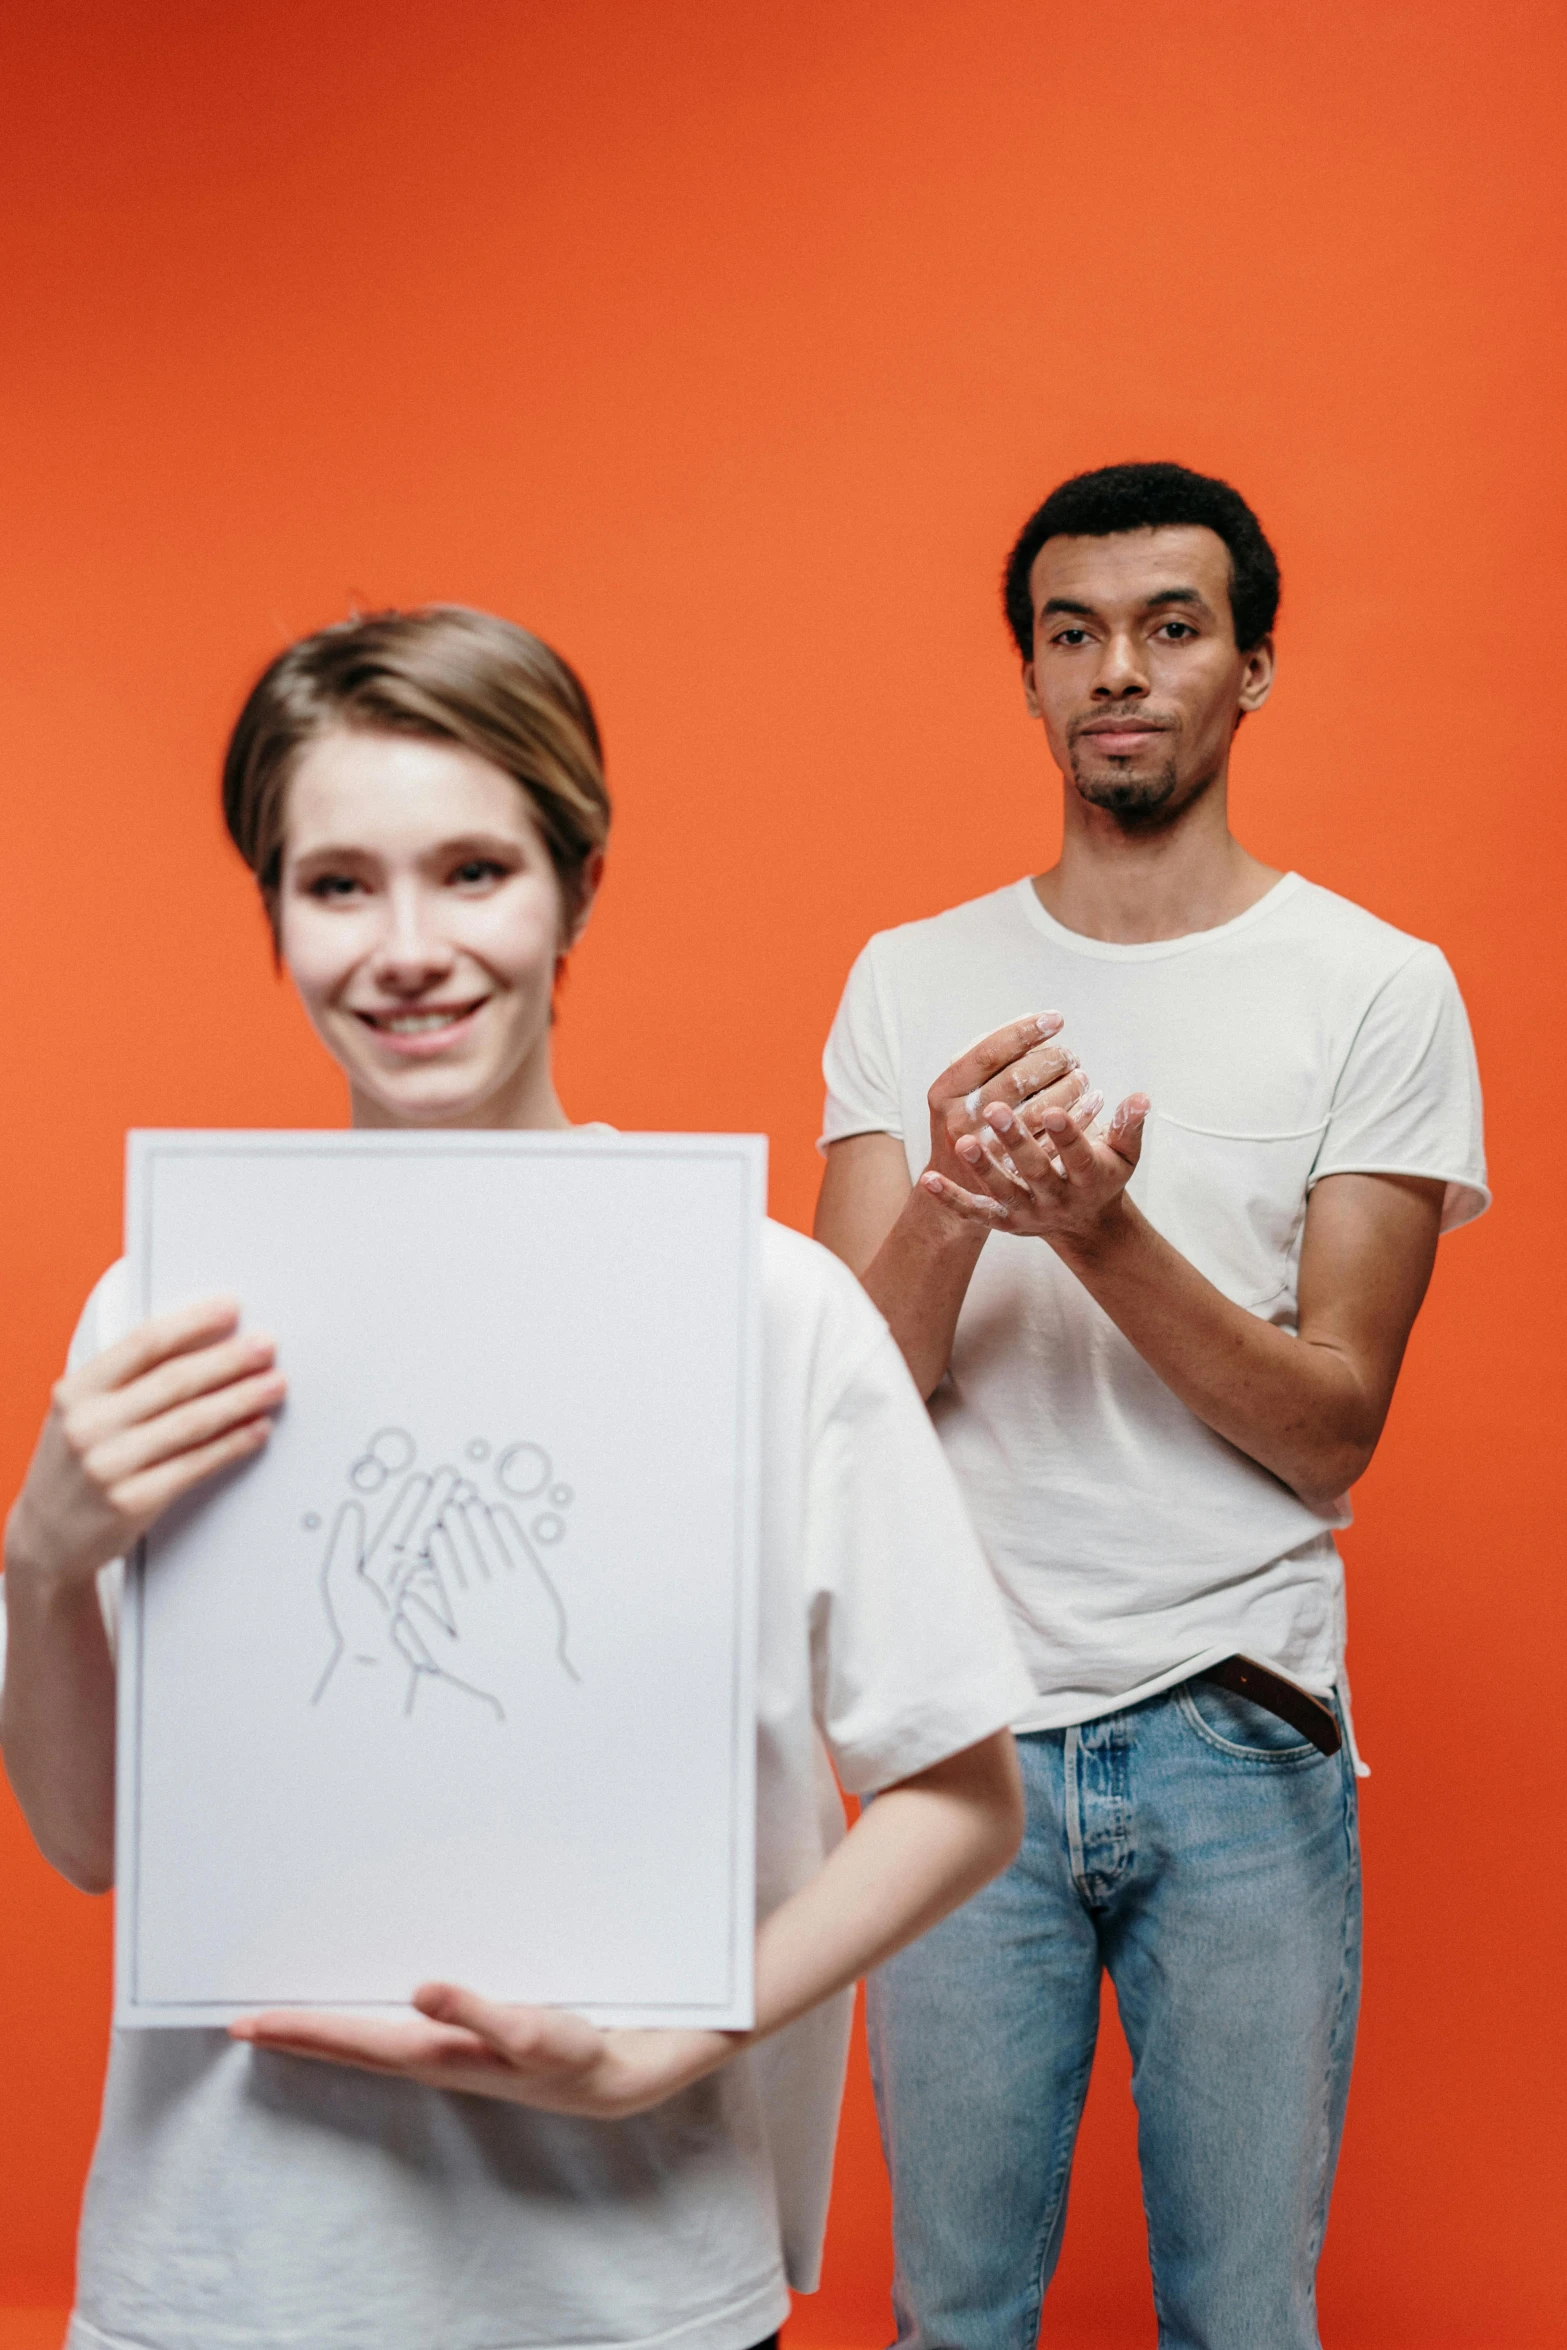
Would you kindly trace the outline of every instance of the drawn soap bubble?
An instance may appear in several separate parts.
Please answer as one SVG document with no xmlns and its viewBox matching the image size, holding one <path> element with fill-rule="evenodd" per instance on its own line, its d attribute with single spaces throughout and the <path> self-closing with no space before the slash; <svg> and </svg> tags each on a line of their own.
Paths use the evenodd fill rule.
<svg viewBox="0 0 1567 2350">
<path fill-rule="evenodd" d="M 415 1440 L 404 1430 L 396 1427 L 386 1427 L 376 1432 L 368 1442 L 365 1451 L 349 1470 L 350 1481 L 359 1491 L 371 1493 L 380 1489 L 389 1476 L 407 1469 L 413 1462 L 416 1452 Z"/>
<path fill-rule="evenodd" d="M 530 1530 L 536 1540 L 545 1544 L 553 1544 L 562 1538 L 566 1531 L 565 1520 L 552 1512 L 546 1512 L 533 1519 Z"/>
<path fill-rule="evenodd" d="M 519 1500 L 529 1500 L 541 1493 L 549 1481 L 551 1474 L 551 1460 L 543 1448 L 530 1442 L 522 1442 L 509 1447 L 496 1462 L 494 1472 L 497 1482 L 508 1495 Z"/>
<path fill-rule="evenodd" d="M 485 1440 L 476 1438 L 469 1443 L 466 1448 L 467 1458 L 480 1463 L 488 1457 L 490 1450 L 489 1444 Z"/>
<path fill-rule="evenodd" d="M 322 1521 L 318 1513 L 312 1511 L 304 1514 L 301 1521 L 302 1527 L 306 1530 L 313 1531 L 319 1529 Z"/>
<path fill-rule="evenodd" d="M 557 1483 L 550 1490 L 549 1499 L 556 1509 L 563 1509 L 570 1506 L 574 1498 L 573 1488 L 564 1483 Z"/>
</svg>

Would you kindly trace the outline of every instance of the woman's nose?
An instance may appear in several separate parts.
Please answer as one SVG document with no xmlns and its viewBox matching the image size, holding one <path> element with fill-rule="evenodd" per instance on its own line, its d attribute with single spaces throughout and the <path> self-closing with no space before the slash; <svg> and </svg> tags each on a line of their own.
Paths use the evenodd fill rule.
<svg viewBox="0 0 1567 2350">
<path fill-rule="evenodd" d="M 393 893 L 388 902 L 386 927 L 373 957 L 374 972 L 379 983 L 406 991 L 429 986 L 452 967 L 456 953 L 420 894 Z"/>
</svg>

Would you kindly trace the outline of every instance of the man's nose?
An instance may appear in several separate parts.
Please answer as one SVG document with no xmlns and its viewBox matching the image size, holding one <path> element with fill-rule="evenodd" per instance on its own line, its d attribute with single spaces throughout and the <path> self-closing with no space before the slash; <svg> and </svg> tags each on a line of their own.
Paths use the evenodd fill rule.
<svg viewBox="0 0 1567 2350">
<path fill-rule="evenodd" d="M 1095 698 L 1116 700 L 1143 695 L 1150 689 L 1142 645 L 1134 633 L 1117 631 L 1106 639 L 1093 689 Z"/>
</svg>

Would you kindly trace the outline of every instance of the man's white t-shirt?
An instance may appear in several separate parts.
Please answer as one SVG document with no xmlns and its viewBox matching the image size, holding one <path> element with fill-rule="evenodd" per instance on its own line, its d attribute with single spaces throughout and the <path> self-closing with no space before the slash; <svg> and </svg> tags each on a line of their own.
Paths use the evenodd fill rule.
<svg viewBox="0 0 1567 2350">
<path fill-rule="evenodd" d="M 788 2312 L 787 2284 L 815 2286 L 852 2005 L 846 1993 L 649 2114 L 612 2123 L 562 2118 L 241 2046 L 204 2029 L 116 2033 L 98 2145 L 86 2194 L 69 2350 L 529 2350 L 739 2350 L 772 2332 Z M 763 1478 L 758 1693 L 758 1914 L 763 1917 L 816 1873 L 845 1824 L 833 1776 L 860 1795 L 907 1777 L 1007 1725 L 1028 1701 L 1029 1682 L 947 1464 L 887 1329 L 847 1271 L 811 1242 L 770 1224 L 765 1249 Z M 72 1347 L 72 1364 L 91 1358 L 129 1325 L 123 1265 L 94 1291 Z M 605 1752 L 605 1771 L 635 1773 L 637 1753 Z M 118 1569 L 103 1578 L 112 1620 Z"/>
<path fill-rule="evenodd" d="M 1442 954 L 1292 873 L 1234 921 L 1173 940 L 1127 945 L 1090 940 L 1053 920 L 1028 879 L 934 917 L 875 936 L 854 965 L 827 1047 L 825 1143 L 879 1131 L 904 1142 L 911 1181 L 928 1160 L 928 1087 L 969 1045 L 1016 1017 L 1053 1009 L 1065 1014 L 1064 1037 L 1110 1105 L 1140 1089 L 1154 1104 L 1130 1194 L 1157 1229 L 1230 1299 L 1287 1331 L 1296 1328 L 1296 1277 L 1308 1193 L 1322 1177 L 1354 1171 L 1445 1180 L 1444 1230 L 1470 1220 L 1487 1205 L 1477 1068 L 1462 1000 Z M 1330 1529 L 1350 1522 L 1347 1502 L 1320 1513 L 1199 1420 L 1159 1379 L 1045 1242 L 997 1232 L 987 1240 L 959 1317 L 949 1372 L 932 1397 L 932 1416 L 974 1514 L 1034 1677 L 1035 1697 L 1016 1728 L 1066 1726 L 1144 1699 L 1235 1652 L 1246 1653 L 1325 1695 L 1343 1682 L 1343 1574 Z"/>
</svg>

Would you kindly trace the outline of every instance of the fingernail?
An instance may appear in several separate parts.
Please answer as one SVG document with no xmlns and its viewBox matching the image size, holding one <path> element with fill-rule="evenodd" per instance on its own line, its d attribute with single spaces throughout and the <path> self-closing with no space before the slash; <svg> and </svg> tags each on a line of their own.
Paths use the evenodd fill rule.
<svg viewBox="0 0 1567 2350">
<path fill-rule="evenodd" d="M 1042 1036 L 1049 1036 L 1058 1031 L 1064 1023 L 1063 1015 L 1056 1011 L 1046 1011 L 1037 1016 L 1036 1024 Z"/>
<path fill-rule="evenodd" d="M 1043 1125 L 1050 1133 L 1060 1135 L 1068 1129 L 1070 1121 L 1065 1112 L 1053 1108 L 1044 1112 Z"/>
<path fill-rule="evenodd" d="M 958 1154 L 970 1165 L 978 1164 L 983 1155 L 982 1147 L 974 1137 L 967 1136 L 960 1138 L 956 1146 Z"/>
<path fill-rule="evenodd" d="M 991 1106 L 987 1112 L 988 1121 L 999 1132 L 1006 1133 L 1011 1131 L 1015 1122 L 1012 1112 L 1005 1104 L 997 1103 Z"/>
</svg>

